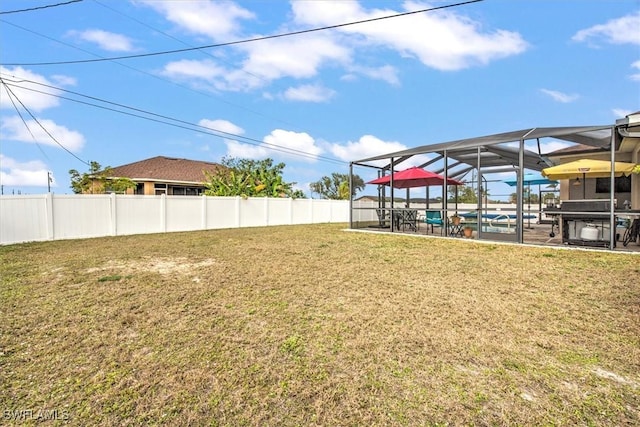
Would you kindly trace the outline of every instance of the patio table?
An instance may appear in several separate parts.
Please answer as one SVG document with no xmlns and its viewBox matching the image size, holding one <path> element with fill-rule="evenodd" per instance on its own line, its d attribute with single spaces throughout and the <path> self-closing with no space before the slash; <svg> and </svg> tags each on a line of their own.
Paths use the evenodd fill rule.
<svg viewBox="0 0 640 427">
<path fill-rule="evenodd" d="M 461 237 L 464 235 L 463 230 L 463 224 L 461 223 L 456 224 L 450 221 L 449 226 L 449 236 L 452 237 Z"/>
</svg>

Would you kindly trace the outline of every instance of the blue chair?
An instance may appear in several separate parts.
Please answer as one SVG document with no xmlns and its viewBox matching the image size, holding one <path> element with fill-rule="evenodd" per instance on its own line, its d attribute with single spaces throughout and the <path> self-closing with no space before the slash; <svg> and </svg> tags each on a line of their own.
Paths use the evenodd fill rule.
<svg viewBox="0 0 640 427">
<path fill-rule="evenodd" d="M 442 228 L 444 224 L 442 217 L 442 215 L 440 211 L 426 211 L 426 213 L 424 221 L 427 225 L 431 225 L 431 232 L 433 235 L 434 231 L 434 226 L 437 226 L 441 228 L 441 235 L 442 233 Z"/>
</svg>

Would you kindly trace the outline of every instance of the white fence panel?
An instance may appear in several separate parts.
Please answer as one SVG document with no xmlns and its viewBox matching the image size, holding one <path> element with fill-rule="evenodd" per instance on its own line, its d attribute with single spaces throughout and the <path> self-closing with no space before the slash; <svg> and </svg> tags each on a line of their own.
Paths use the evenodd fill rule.
<svg viewBox="0 0 640 427">
<path fill-rule="evenodd" d="M 101 195 L 56 195 L 54 199 L 53 208 L 53 240 L 64 239 L 98 237 L 110 235 L 114 234 L 113 229 L 115 218 L 112 217 L 112 212 L 111 208 L 113 199 L 109 196 Z"/>
<path fill-rule="evenodd" d="M 49 233 L 50 227 L 48 223 L 48 209 L 51 203 L 51 198 L 46 195 L 39 195 L 35 196 L 3 196 L 0 205 L 0 242 L 22 242 L 47 240 L 53 237 Z"/>
<path fill-rule="evenodd" d="M 163 203 L 162 196 L 146 196 L 138 195 L 134 196 L 128 195 L 118 195 L 116 198 L 116 216 L 117 220 L 116 235 L 124 235 L 158 233 L 165 231 L 162 211 Z"/>
<path fill-rule="evenodd" d="M 332 206 L 333 204 L 331 200 L 313 200 L 313 216 L 311 222 L 316 223 L 327 223 L 332 222 Z"/>
<path fill-rule="evenodd" d="M 266 204 L 268 200 L 267 198 L 249 198 L 240 200 L 240 227 L 249 227 L 264 226 L 268 225 L 266 215 Z"/>
<path fill-rule="evenodd" d="M 0 244 L 7 244 L 34 241 L 153 233 L 210 229 L 330 222 L 349 222 L 349 201 L 303 199 L 257 198 L 242 199 L 237 197 L 145 196 L 121 195 L 57 195 L 47 194 L 26 196 L 0 196 Z"/>
<path fill-rule="evenodd" d="M 291 218 L 291 213 L 292 199 L 283 198 L 281 199 L 277 199 L 268 199 L 267 206 L 266 214 L 267 218 L 267 225 L 273 226 L 278 225 L 287 225 L 292 223 Z"/>
<path fill-rule="evenodd" d="M 215 229 L 234 228 L 239 227 L 239 198 L 233 197 L 206 197 L 206 229 Z"/>
<path fill-rule="evenodd" d="M 292 201 L 292 205 L 291 218 L 293 224 L 307 224 L 312 223 L 312 210 L 314 199 L 297 199 Z M 346 219 L 348 222 L 348 215 Z"/>
<path fill-rule="evenodd" d="M 166 215 L 166 232 L 199 230 L 204 228 L 202 218 L 203 214 L 202 209 L 203 201 L 201 196 L 172 196 L 174 197 L 161 196 L 166 198 L 166 205 L 165 209 Z"/>
<path fill-rule="evenodd" d="M 330 202 L 331 214 L 331 218 L 330 222 L 334 223 L 339 222 L 349 222 L 349 201 L 338 201 L 332 200 L 326 202 Z M 323 202 L 325 201 L 321 200 Z"/>
<path fill-rule="evenodd" d="M 365 201 L 361 201 L 353 202 L 353 206 L 352 219 L 354 223 L 361 222 L 369 222 L 378 220 L 378 215 L 375 209 L 378 207 L 378 203 L 373 201 L 363 200 Z"/>
</svg>

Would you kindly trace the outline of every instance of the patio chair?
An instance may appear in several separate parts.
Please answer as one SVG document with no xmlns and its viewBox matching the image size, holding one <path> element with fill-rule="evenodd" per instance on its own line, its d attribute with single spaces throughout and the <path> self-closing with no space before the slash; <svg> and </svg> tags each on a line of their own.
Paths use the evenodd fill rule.
<svg viewBox="0 0 640 427">
<path fill-rule="evenodd" d="M 441 228 L 441 235 L 442 233 L 442 228 L 444 224 L 444 222 L 442 218 L 442 215 L 440 211 L 426 211 L 426 215 L 424 221 L 426 224 L 431 226 L 431 232 L 433 235 L 434 231 L 434 226 L 437 226 Z"/>
<path fill-rule="evenodd" d="M 402 211 L 401 218 L 401 225 L 404 232 L 407 226 L 411 231 L 417 231 L 417 210 L 406 210 Z"/>
<path fill-rule="evenodd" d="M 378 226 L 382 228 L 387 227 L 388 227 L 389 218 L 389 214 L 388 210 L 384 209 L 376 209 L 376 213 L 378 218 Z"/>
</svg>

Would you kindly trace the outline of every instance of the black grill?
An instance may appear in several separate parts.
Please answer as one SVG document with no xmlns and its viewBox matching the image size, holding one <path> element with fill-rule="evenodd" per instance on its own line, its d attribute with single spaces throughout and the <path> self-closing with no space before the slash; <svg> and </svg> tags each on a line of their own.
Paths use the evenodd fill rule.
<svg viewBox="0 0 640 427">
<path fill-rule="evenodd" d="M 561 215 L 563 228 L 563 243 L 573 245 L 604 246 L 608 246 L 610 239 L 609 234 L 611 207 L 611 200 L 567 200 L 562 202 L 561 207 L 557 208 L 548 208 L 543 211 L 547 214 L 556 217 Z M 581 229 L 586 226 L 595 227 L 600 230 L 597 239 L 585 239 L 581 238 Z"/>
<path fill-rule="evenodd" d="M 559 208 L 560 213 L 571 212 L 591 212 L 610 213 L 611 207 L 610 200 L 567 200 L 562 202 L 560 209 Z M 615 206 L 615 200 L 614 202 L 614 208 Z"/>
</svg>

